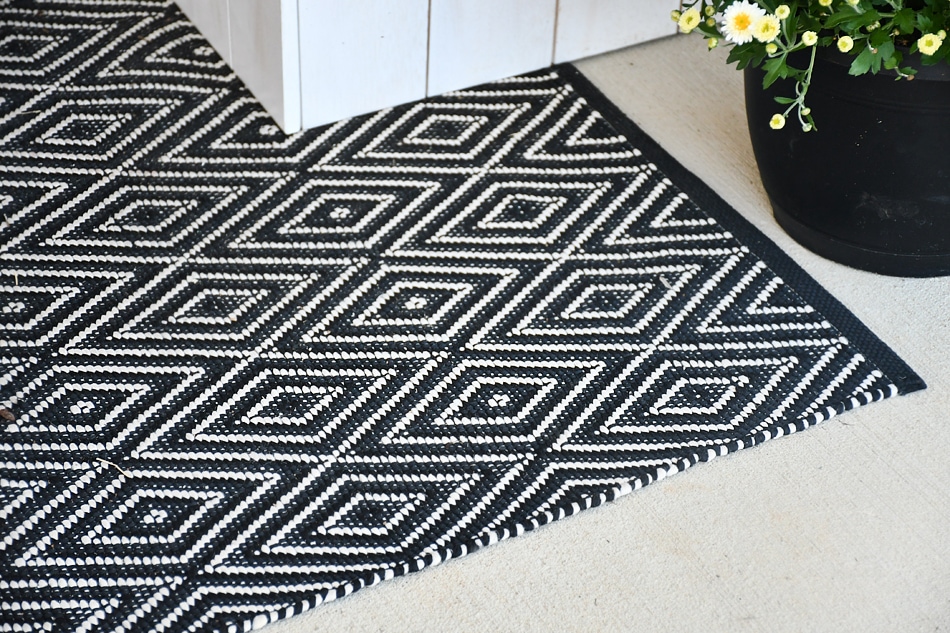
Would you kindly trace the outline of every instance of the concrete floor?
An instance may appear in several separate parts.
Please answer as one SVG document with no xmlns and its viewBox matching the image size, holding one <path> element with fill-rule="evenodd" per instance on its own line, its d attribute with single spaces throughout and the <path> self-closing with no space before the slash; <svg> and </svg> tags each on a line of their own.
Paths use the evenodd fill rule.
<svg viewBox="0 0 950 633">
<path fill-rule="evenodd" d="M 583 61 L 578 67 L 641 127 L 779 245 L 901 355 L 929 383 L 929 390 L 865 407 L 802 433 L 702 465 L 614 502 L 461 559 L 371 588 L 264 629 L 268 633 L 300 633 L 316 631 L 763 631 L 908 632 L 950 630 L 950 367 L 950 278 L 923 280 L 882 277 L 849 269 L 817 258 L 788 239 L 774 222 L 753 161 L 742 102 L 741 74 L 724 64 L 724 51 L 706 52 L 701 38 L 675 37 Z"/>
</svg>

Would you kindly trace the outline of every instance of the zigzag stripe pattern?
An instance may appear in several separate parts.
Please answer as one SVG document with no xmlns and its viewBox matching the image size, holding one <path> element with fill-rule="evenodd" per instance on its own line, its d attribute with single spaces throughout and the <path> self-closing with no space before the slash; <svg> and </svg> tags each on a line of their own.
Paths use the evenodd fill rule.
<svg viewBox="0 0 950 633">
<path fill-rule="evenodd" d="M 897 362 L 881 349 L 849 340 L 850 318 L 808 299 L 819 294 L 809 280 L 791 282 L 723 218 L 673 179 L 649 145 L 595 106 L 583 80 L 570 68 L 549 69 L 285 137 L 173 3 L 144 0 L 0 0 L 0 399 L 6 410 L 0 433 L 0 631 L 230 631 L 249 629 L 391 577 L 417 570 L 608 500 L 701 461 L 804 428 L 845 409 L 921 386 L 884 368 Z"/>
</svg>

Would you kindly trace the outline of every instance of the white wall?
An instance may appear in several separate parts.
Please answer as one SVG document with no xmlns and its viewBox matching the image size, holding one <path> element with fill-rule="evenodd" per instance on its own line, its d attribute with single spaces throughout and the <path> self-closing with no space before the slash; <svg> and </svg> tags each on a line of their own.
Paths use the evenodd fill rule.
<svg viewBox="0 0 950 633">
<path fill-rule="evenodd" d="M 547 66 L 551 63 L 553 51 L 556 9 L 557 0 L 431 0 L 429 52 L 428 95 L 436 95 Z"/>
<path fill-rule="evenodd" d="M 231 49 L 231 66 L 285 131 L 295 131 L 301 129 L 301 107 L 299 73 L 298 11 L 296 0 L 228 0 L 228 13 Z"/>
<path fill-rule="evenodd" d="M 561 63 L 575 60 L 676 33 L 676 28 L 670 17 L 670 11 L 679 8 L 679 2 L 672 2 L 645 0 L 558 0 L 558 11 L 554 63 Z"/>
<path fill-rule="evenodd" d="M 426 94 L 426 72 L 429 0 L 303 0 L 299 5 L 301 84 L 301 95 L 303 102 L 303 128 L 313 127 L 325 123 L 423 98 Z"/>
<path fill-rule="evenodd" d="M 231 65 L 231 56 L 228 11 L 228 0 L 177 0 L 177 4 L 227 63 Z"/>
<path fill-rule="evenodd" d="M 627 46 L 676 32 L 668 13 L 679 6 L 679 0 L 177 0 L 180 6 L 287 133 L 391 106 Z"/>
</svg>

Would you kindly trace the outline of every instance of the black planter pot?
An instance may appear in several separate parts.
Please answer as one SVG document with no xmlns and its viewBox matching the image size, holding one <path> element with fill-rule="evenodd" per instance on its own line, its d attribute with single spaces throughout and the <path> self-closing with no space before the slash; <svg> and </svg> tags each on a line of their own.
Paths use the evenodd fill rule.
<svg viewBox="0 0 950 633">
<path fill-rule="evenodd" d="M 762 71 L 750 68 L 745 71 L 745 94 L 750 134 L 758 166 L 778 223 L 797 241 L 822 256 L 861 269 L 897 276 L 937 276 L 950 274 L 950 67 L 944 64 L 922 68 L 913 81 L 897 80 L 893 74 L 849 76 L 847 72 L 851 57 L 822 49 L 818 56 L 807 101 L 812 110 L 819 131 L 803 132 L 793 112 L 783 130 L 772 130 L 767 123 L 772 115 L 785 109 L 773 100 L 773 95 L 794 96 L 794 84 L 780 81 L 767 91 L 762 91 Z M 807 66 L 807 57 L 793 62 L 799 69 Z"/>
</svg>

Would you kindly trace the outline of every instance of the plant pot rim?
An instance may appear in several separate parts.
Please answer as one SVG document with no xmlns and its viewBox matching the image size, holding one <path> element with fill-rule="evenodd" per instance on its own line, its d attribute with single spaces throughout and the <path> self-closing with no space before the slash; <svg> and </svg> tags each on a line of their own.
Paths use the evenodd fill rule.
<svg viewBox="0 0 950 633">
<path fill-rule="evenodd" d="M 918 72 L 914 77 L 913 81 L 950 81 L 950 63 L 940 62 L 933 65 L 923 65 L 919 54 L 911 54 L 909 47 L 900 46 L 896 48 L 904 54 L 902 66 L 914 68 Z M 822 46 L 817 49 L 816 57 L 822 60 L 839 66 L 850 67 L 854 57 L 839 51 L 834 46 Z M 882 68 L 877 74 L 881 76 L 899 78 L 896 71 Z"/>
</svg>

